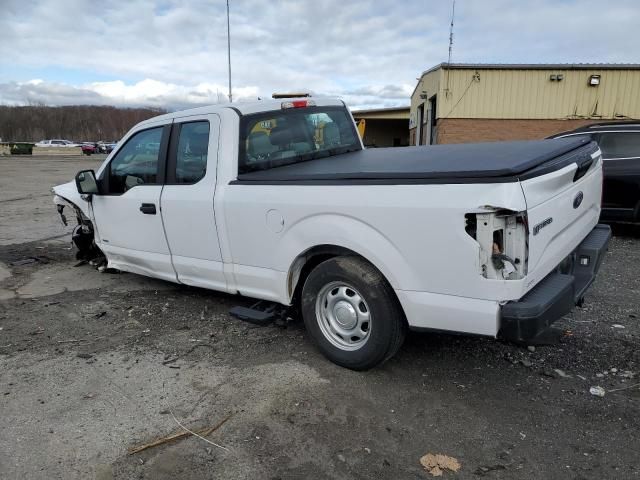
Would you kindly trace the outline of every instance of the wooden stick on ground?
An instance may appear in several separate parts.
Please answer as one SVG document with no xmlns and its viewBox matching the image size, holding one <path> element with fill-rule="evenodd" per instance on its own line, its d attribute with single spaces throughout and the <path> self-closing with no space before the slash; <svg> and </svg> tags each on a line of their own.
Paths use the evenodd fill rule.
<svg viewBox="0 0 640 480">
<path fill-rule="evenodd" d="M 155 447 L 160 445 L 192 435 L 189 431 L 182 431 L 158 439 L 146 444 L 130 448 L 127 454 L 132 455 L 138 453 L 149 448 Z M 224 418 L 224 419 L 214 426 L 204 429 L 193 431 L 201 436 L 206 437 L 218 429 L 231 418 L 235 414 L 231 413 Z"/>
</svg>

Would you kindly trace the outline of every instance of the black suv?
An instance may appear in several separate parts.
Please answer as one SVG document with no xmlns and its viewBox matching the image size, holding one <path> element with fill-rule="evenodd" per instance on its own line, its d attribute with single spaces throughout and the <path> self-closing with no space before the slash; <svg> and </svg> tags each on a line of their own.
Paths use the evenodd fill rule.
<svg viewBox="0 0 640 480">
<path fill-rule="evenodd" d="M 603 169 L 604 173 L 603 198 L 601 220 L 613 222 L 620 221 L 640 222 L 640 121 L 627 121 L 623 122 L 612 122 L 593 124 L 571 131 L 556 134 L 547 138 L 560 138 L 572 136 L 582 136 L 590 135 L 599 145 L 603 155 Z"/>
</svg>

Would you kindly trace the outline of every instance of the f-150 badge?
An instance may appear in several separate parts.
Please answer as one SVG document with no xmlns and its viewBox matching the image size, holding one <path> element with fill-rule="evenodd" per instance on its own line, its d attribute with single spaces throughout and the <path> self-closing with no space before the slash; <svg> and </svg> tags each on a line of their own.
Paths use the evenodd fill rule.
<svg viewBox="0 0 640 480">
<path fill-rule="evenodd" d="M 533 234 L 534 236 L 538 234 L 541 229 L 551 224 L 553 220 L 551 216 L 533 227 Z"/>
</svg>

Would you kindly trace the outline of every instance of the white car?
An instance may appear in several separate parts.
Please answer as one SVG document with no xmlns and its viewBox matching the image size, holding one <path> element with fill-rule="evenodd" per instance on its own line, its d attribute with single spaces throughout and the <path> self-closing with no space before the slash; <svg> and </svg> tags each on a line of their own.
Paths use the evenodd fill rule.
<svg viewBox="0 0 640 480">
<path fill-rule="evenodd" d="M 610 228 L 599 224 L 603 164 L 597 144 L 584 139 L 571 139 L 418 147 L 364 149 L 350 113 L 341 100 L 326 98 L 297 98 L 205 107 L 159 116 L 134 126 L 97 171 L 80 171 L 75 181 L 53 188 L 59 211 L 71 203 L 79 222 L 73 237 L 81 252 L 102 252 L 111 268 L 195 286 L 252 297 L 300 309 L 309 335 L 329 359 L 351 369 L 368 369 L 390 358 L 399 349 L 407 329 L 450 331 L 528 341 L 581 302 L 602 261 L 610 238 Z M 260 312 L 245 309 L 244 316 L 260 318 Z"/>
<path fill-rule="evenodd" d="M 75 143 L 68 140 L 56 139 L 49 140 L 42 140 L 34 144 L 37 147 L 80 147 L 82 144 Z"/>
</svg>

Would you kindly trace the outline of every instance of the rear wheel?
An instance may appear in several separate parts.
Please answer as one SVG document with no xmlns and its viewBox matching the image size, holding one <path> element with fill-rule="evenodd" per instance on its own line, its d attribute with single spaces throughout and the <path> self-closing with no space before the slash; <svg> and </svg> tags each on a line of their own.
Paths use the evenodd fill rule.
<svg viewBox="0 0 640 480">
<path fill-rule="evenodd" d="M 321 263 L 309 274 L 303 287 L 301 307 L 304 320 L 307 331 L 324 355 L 338 365 L 357 370 L 369 369 L 391 358 L 400 347 L 404 339 L 406 328 L 405 318 L 394 292 L 386 280 L 376 268 L 362 258 L 349 256 L 332 258 Z"/>
</svg>

